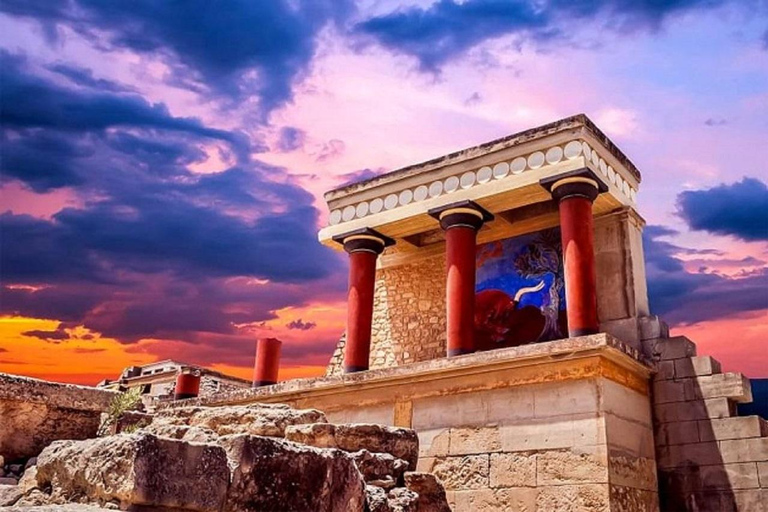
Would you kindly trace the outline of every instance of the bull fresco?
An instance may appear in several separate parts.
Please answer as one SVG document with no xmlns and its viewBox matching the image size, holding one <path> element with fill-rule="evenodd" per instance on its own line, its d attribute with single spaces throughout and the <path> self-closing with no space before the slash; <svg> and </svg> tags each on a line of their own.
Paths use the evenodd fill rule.
<svg viewBox="0 0 768 512">
<path fill-rule="evenodd" d="M 479 350 L 516 346 L 534 342 L 567 338 L 562 252 L 559 229 L 554 228 L 486 244 L 479 246 L 477 253 L 477 275 L 475 317 L 475 338 Z"/>
</svg>

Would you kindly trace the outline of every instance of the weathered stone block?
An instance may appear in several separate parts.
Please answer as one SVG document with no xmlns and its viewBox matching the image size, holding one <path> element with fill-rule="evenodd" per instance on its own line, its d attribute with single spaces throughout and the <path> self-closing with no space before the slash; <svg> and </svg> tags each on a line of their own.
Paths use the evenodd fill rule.
<svg viewBox="0 0 768 512">
<path fill-rule="evenodd" d="M 423 430 L 417 432 L 419 440 L 420 459 L 424 457 L 446 456 L 449 454 L 450 434 L 450 429 L 446 428 L 438 428 L 440 429 Z"/>
<path fill-rule="evenodd" d="M 80 496 L 97 503 L 118 502 L 124 507 L 139 505 L 156 507 L 185 508 L 200 511 L 219 511 L 226 495 L 230 475 L 224 450 L 220 446 L 200 445 L 143 434 L 120 435 L 83 441 L 56 441 L 38 456 L 37 483 L 40 488 L 53 488 L 54 495 L 65 496 L 70 499 Z"/>
<path fill-rule="evenodd" d="M 707 376 L 702 376 L 685 380 L 686 388 L 686 395 L 688 400 L 705 399 L 709 399 L 723 397 L 728 398 L 736 402 L 747 403 L 752 401 L 751 385 L 748 379 L 739 373 L 726 373 Z"/>
<path fill-rule="evenodd" d="M 488 489 L 465 491 L 455 491 L 454 496 L 453 510 L 460 512 L 466 511 L 477 512 L 506 512 L 515 511 L 525 512 L 537 510 L 536 506 L 537 490 L 533 488 L 505 488 L 501 489 Z"/>
<path fill-rule="evenodd" d="M 367 450 L 361 450 L 350 454 L 366 482 L 375 485 L 373 482 L 380 482 L 385 487 L 394 486 L 399 483 L 408 465 L 406 461 L 398 459 L 387 453 L 372 453 Z"/>
<path fill-rule="evenodd" d="M 518 452 L 513 453 L 494 453 L 490 455 L 490 486 L 494 488 L 517 487 L 536 487 L 536 453 Z"/>
<path fill-rule="evenodd" d="M 675 360 L 669 360 L 667 361 L 659 361 L 656 365 L 656 372 L 654 376 L 654 381 L 670 380 L 675 378 Z"/>
<path fill-rule="evenodd" d="M 676 336 L 678 337 L 651 339 L 643 342 L 645 352 L 655 361 L 671 360 L 696 356 L 696 345 L 688 339 L 682 336 Z"/>
<path fill-rule="evenodd" d="M 450 434 L 449 455 L 461 455 L 496 452 L 501 451 L 501 442 L 498 427 L 473 428 L 454 428 L 450 429 Z"/>
<path fill-rule="evenodd" d="M 658 445 L 671 445 L 695 443 L 701 441 L 707 441 L 712 439 L 704 439 L 699 436 L 698 421 L 687 421 L 683 422 L 661 423 L 655 429 Z"/>
<path fill-rule="evenodd" d="M 667 324 L 657 316 L 645 316 L 639 318 L 639 324 L 640 340 L 646 340 L 664 338 L 669 338 L 669 328 Z"/>
<path fill-rule="evenodd" d="M 418 495 L 416 512 L 451 512 L 450 508 L 448 504 L 445 490 L 441 482 L 433 474 L 414 472 L 409 472 L 405 474 L 405 484 L 407 489 Z"/>
<path fill-rule="evenodd" d="M 659 512 L 659 506 L 658 493 L 654 491 L 635 488 L 618 485 L 611 485 L 610 490 L 611 510 L 631 512 Z"/>
<path fill-rule="evenodd" d="M 314 424 L 297 425 L 293 425 L 286 427 L 285 434 L 285 439 L 290 441 L 320 448 L 337 448 L 335 436 L 335 425 L 328 423 L 312 423 Z"/>
<path fill-rule="evenodd" d="M 638 457 L 629 455 L 616 451 L 610 451 L 608 462 L 609 481 L 613 487 L 616 485 L 625 487 L 634 488 L 655 492 L 658 491 L 656 467 L 656 462 L 653 458 Z"/>
<path fill-rule="evenodd" d="M 696 493 L 674 497 L 679 501 L 673 504 L 676 508 L 664 508 L 664 510 L 689 510 L 699 512 L 767 512 L 766 503 L 768 503 L 768 493 L 764 490 L 755 490 L 725 490 Z"/>
<path fill-rule="evenodd" d="M 574 415 L 586 413 L 597 413 L 599 404 L 598 385 L 596 379 L 584 379 L 586 380 L 569 381 L 565 383 L 549 384 L 536 386 L 533 391 L 534 405 L 534 418 L 547 418 L 561 416 L 565 414 Z"/>
<path fill-rule="evenodd" d="M 666 380 L 662 381 L 656 381 L 652 383 L 653 399 L 656 404 L 670 403 L 673 402 L 683 402 L 690 399 L 692 399 L 686 395 L 686 383 L 682 381 L 670 380 Z"/>
<path fill-rule="evenodd" d="M 765 422 L 758 416 L 746 416 L 744 417 L 738 417 L 704 420 L 699 420 L 697 423 L 700 441 L 726 440 L 759 437 L 768 435 L 765 431 Z"/>
<path fill-rule="evenodd" d="M 673 361 L 675 377 L 679 379 L 684 378 L 717 374 L 721 372 L 721 366 L 719 362 L 710 356 L 698 356 L 689 358 L 679 359 Z"/>
<path fill-rule="evenodd" d="M 365 505 L 365 487 L 362 477 L 350 455 L 335 449 L 320 449 L 269 437 L 242 435 L 224 436 L 219 440 L 233 464 L 232 478 L 223 512 L 261 512 L 265 510 L 312 510 L 332 512 L 363 512 Z"/>
<path fill-rule="evenodd" d="M 757 465 L 759 482 L 761 487 L 768 489 L 768 462 L 758 462 Z"/>
<path fill-rule="evenodd" d="M 747 489 L 760 487 L 757 467 L 756 463 L 738 463 L 734 464 L 720 464 L 716 465 L 680 467 L 669 471 L 663 471 L 661 475 L 666 481 L 665 487 L 680 493 L 688 493 L 713 490 Z"/>
<path fill-rule="evenodd" d="M 569 484 L 594 483 L 608 483 L 608 466 L 607 455 L 603 447 L 586 448 L 565 450 L 552 450 L 539 452 L 536 457 L 536 482 L 538 486 Z"/>
<path fill-rule="evenodd" d="M 489 455 L 454 456 L 436 459 L 432 469 L 433 474 L 442 481 L 447 490 L 463 490 L 487 488 L 489 485 Z"/>
<path fill-rule="evenodd" d="M 387 453 L 408 462 L 410 470 L 415 470 L 419 451 L 419 441 L 416 432 L 411 429 L 384 426 L 376 424 L 342 424 L 335 427 L 335 438 L 338 448 L 351 452 L 367 449 L 372 452 Z"/>
<path fill-rule="evenodd" d="M 609 489 L 607 485 L 601 484 L 583 484 L 581 485 L 564 485 L 539 487 L 536 502 L 537 510 L 545 511 L 572 512 L 608 512 L 610 508 L 609 499 Z"/>
<path fill-rule="evenodd" d="M 584 417 L 577 416 L 573 417 L 564 416 L 519 424 L 506 425 L 499 427 L 502 451 L 509 452 L 554 449 L 597 445 L 605 442 L 604 419 L 588 415 Z"/>
<path fill-rule="evenodd" d="M 728 440 L 720 441 L 719 443 L 722 456 L 722 461 L 727 463 L 740 462 L 761 462 L 768 461 L 768 437 L 756 438 Z"/>
<path fill-rule="evenodd" d="M 711 399 L 690 401 L 677 403 L 658 404 L 654 404 L 654 420 L 658 423 L 678 422 L 689 421 L 712 418 L 727 418 L 735 415 L 735 405 L 726 398 L 715 398 Z"/>
</svg>

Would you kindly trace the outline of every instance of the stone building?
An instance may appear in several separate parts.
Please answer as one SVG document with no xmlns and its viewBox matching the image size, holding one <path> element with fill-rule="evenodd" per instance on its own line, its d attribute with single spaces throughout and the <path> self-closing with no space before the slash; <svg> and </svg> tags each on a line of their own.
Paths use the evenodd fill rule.
<svg viewBox="0 0 768 512">
<path fill-rule="evenodd" d="M 252 387 L 250 381 L 218 372 L 209 369 L 172 360 L 164 360 L 141 366 L 134 366 L 125 368 L 116 380 L 105 380 L 99 383 L 97 387 L 111 390 L 124 391 L 140 386 L 145 397 L 151 401 L 173 398 L 177 375 L 181 369 L 187 371 L 191 370 L 200 374 L 200 397 L 236 389 Z"/>
<path fill-rule="evenodd" d="M 768 423 L 759 416 L 739 416 L 735 405 L 752 401 L 750 382 L 739 373 L 723 373 L 717 361 L 696 351 L 696 345 L 685 337 L 670 337 L 667 326 L 649 310 L 641 236 L 645 223 L 637 208 L 642 173 L 585 115 L 578 115 L 325 193 L 330 223 L 319 232 L 320 242 L 350 254 L 348 330 L 337 347 L 324 378 L 288 381 L 260 388 L 213 394 L 196 402 L 211 405 L 275 402 L 322 409 L 333 422 L 371 422 L 415 428 L 420 440 L 419 468 L 441 478 L 455 511 L 761 511 L 768 506 Z"/>
</svg>

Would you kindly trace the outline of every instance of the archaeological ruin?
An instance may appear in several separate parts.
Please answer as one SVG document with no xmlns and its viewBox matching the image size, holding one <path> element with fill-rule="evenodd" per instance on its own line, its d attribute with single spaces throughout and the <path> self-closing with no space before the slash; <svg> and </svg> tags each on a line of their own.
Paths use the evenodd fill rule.
<svg viewBox="0 0 768 512">
<path fill-rule="evenodd" d="M 717 360 L 697 352 L 694 342 L 682 336 L 670 336 L 668 326 L 649 309 L 642 242 L 644 221 L 636 206 L 642 180 L 640 171 L 585 115 L 578 115 L 327 192 L 328 224 L 319 231 L 319 242 L 349 255 L 348 324 L 323 377 L 276 382 L 280 342 L 262 342 L 255 386 L 160 403 L 139 430 L 95 439 L 63 436 L 31 442 L 25 456 L 37 455 L 37 463 L 16 487 L 0 489 L 0 502 L 19 507 L 71 503 L 128 508 L 134 506 L 189 510 L 416 512 L 591 511 L 760 511 L 768 509 L 768 421 L 758 416 L 739 416 L 736 405 L 752 401 L 750 381 L 738 373 L 723 373 Z M 103 410 L 104 395 L 74 399 L 65 397 L 83 411 Z M 26 406 L 0 388 L 3 418 Z M 0 447 L 8 452 L 14 430 L 0 425 Z M 100 468 L 126 472 L 116 482 L 99 475 Z M 49 405 L 35 397 L 42 414 Z M 151 469 L 166 467 L 161 477 Z"/>
</svg>

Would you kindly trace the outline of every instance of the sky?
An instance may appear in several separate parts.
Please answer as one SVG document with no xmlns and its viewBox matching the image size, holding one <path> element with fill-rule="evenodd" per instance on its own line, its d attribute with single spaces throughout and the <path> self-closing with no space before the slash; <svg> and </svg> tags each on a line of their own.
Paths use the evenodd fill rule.
<svg viewBox="0 0 768 512">
<path fill-rule="evenodd" d="M 256 337 L 277 337 L 284 340 L 281 379 L 322 374 L 345 323 L 346 257 L 318 244 L 316 234 L 329 215 L 321 193 L 349 181 L 375 175 L 582 112 L 587 114 L 630 157 L 644 175 L 637 201 L 647 224 L 644 241 L 651 309 L 728 369 L 757 378 L 768 374 L 768 1 L 728 0 L 448 0 L 428 1 L 350 0 L 188 1 L 4 0 L 0 4 L 0 278 L 0 371 L 88 385 L 117 376 L 125 366 L 172 358 L 251 378 Z"/>
</svg>

